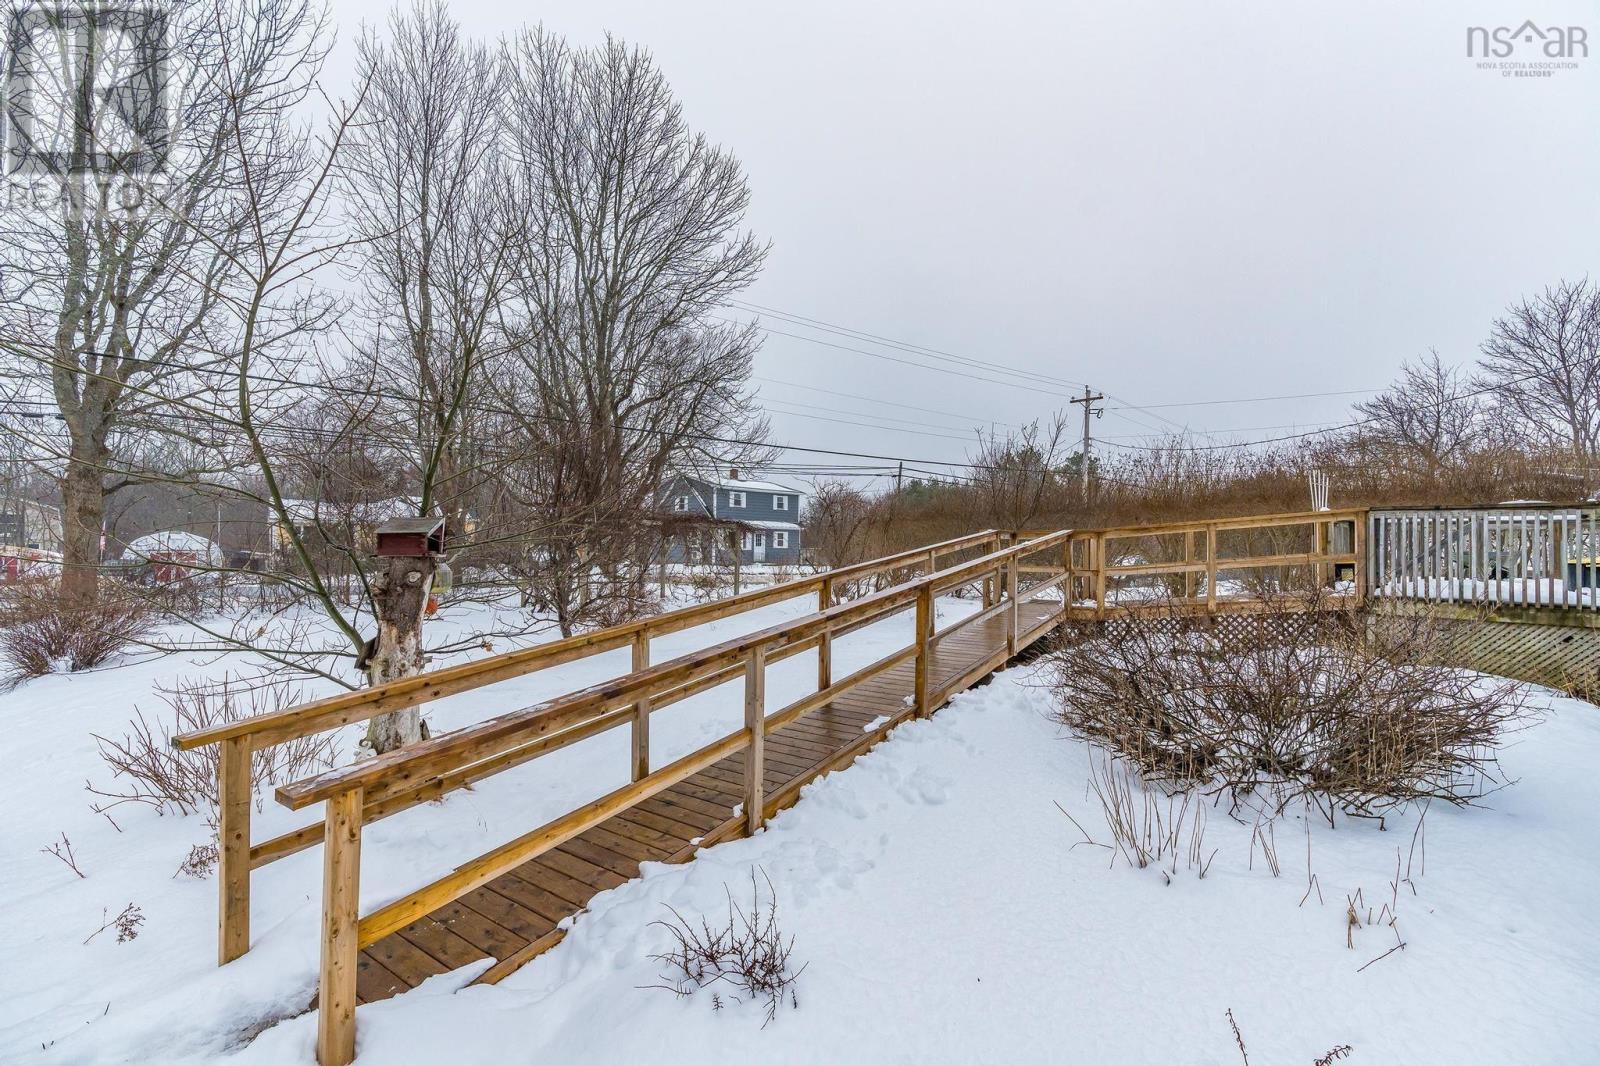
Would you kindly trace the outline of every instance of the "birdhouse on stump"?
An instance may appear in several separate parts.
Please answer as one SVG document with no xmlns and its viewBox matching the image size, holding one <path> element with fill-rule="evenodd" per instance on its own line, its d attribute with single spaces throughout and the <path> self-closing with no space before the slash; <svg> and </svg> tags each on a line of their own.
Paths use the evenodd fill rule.
<svg viewBox="0 0 1600 1066">
<path fill-rule="evenodd" d="M 442 554 L 445 550 L 445 518 L 441 516 L 396 518 L 384 522 L 376 528 L 376 555 L 380 557 L 419 557 Z"/>
</svg>

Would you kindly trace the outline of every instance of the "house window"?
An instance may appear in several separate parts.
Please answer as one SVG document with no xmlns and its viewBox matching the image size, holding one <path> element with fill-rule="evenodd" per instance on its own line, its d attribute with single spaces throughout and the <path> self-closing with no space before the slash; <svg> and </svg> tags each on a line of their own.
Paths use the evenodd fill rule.
<svg viewBox="0 0 1600 1066">
<path fill-rule="evenodd" d="M 729 506 L 732 508 L 746 508 L 746 493 L 741 491 L 729 491 Z"/>
<path fill-rule="evenodd" d="M 742 536 L 741 546 L 743 550 L 753 550 L 753 534 L 750 532 L 744 532 Z"/>
<path fill-rule="evenodd" d="M 779 511 L 789 511 L 789 496 L 775 494 L 772 498 L 772 505 L 774 510 Z"/>
<path fill-rule="evenodd" d="M 773 534 L 773 539 L 772 543 L 774 548 L 787 548 L 789 544 L 787 531 L 775 531 Z"/>
<path fill-rule="evenodd" d="M 675 498 L 673 509 L 677 512 L 684 512 L 688 510 L 688 496 L 679 496 Z"/>
</svg>

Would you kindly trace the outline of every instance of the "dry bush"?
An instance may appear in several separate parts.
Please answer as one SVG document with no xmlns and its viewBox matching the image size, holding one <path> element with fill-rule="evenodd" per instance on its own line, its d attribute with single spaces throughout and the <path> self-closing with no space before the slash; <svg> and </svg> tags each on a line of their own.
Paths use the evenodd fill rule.
<svg viewBox="0 0 1600 1066">
<path fill-rule="evenodd" d="M 1420 612 L 1371 619 L 1347 612 L 1323 610 L 1314 602 L 1279 599 L 1258 617 L 1220 619 L 1214 629 L 1191 623 L 1174 610 L 1108 623 L 1053 653 L 1053 683 L 1061 722 L 1130 761 L 1145 777 L 1170 789 L 1200 788 L 1228 798 L 1235 809 L 1254 797 L 1274 816 L 1296 801 L 1313 803 L 1331 822 L 1336 811 L 1371 817 L 1421 798 L 1468 805 L 1501 785 L 1494 745 L 1527 714 L 1522 685 L 1444 666 L 1432 652 L 1444 643 L 1436 625 Z"/>
<path fill-rule="evenodd" d="M 650 957 L 667 967 L 662 986 L 681 996 L 724 982 L 751 999 L 765 1001 L 766 1023 L 770 1023 L 785 1000 L 797 1009 L 796 983 L 805 966 L 791 970 L 792 937 L 785 939 L 778 926 L 776 893 L 763 872 L 768 887 L 764 903 L 753 870 L 751 874 L 751 901 L 748 911 L 738 905 L 728 890 L 728 917 L 726 925 L 715 928 L 703 917 L 697 927 L 671 908 L 675 920 L 654 922 L 670 933 L 674 945 L 667 951 Z M 720 997 L 713 993 L 713 1004 L 720 1009 Z"/>
<path fill-rule="evenodd" d="M 99 600 L 89 606 L 63 604 L 55 579 L 28 579 L 0 587 L 0 661 L 6 668 L 2 684 L 9 686 L 62 669 L 77 671 L 99 666 L 147 633 L 155 623 L 155 614 L 151 607 L 111 585 L 103 588 Z"/>
<path fill-rule="evenodd" d="M 1180 859 L 1203 880 L 1216 853 L 1205 849 L 1206 812 L 1204 804 L 1194 802 L 1191 792 L 1155 792 L 1115 754 L 1102 752 L 1097 760 L 1091 761 L 1089 788 L 1098 801 L 1113 843 L 1109 846 L 1093 839 L 1064 808 L 1060 808 L 1084 836 L 1081 842 L 1110 851 L 1113 865 L 1119 855 L 1136 868 L 1158 867 L 1168 884 L 1177 873 Z"/>
<path fill-rule="evenodd" d="M 249 681 L 226 677 L 221 680 L 180 680 L 174 687 L 156 690 L 170 713 L 170 726 L 164 720 L 152 721 L 137 709 L 129 731 L 119 741 L 95 735 L 102 758 L 122 788 L 86 786 L 93 794 L 109 801 L 94 808 L 101 813 L 126 802 L 146 804 L 164 813 L 192 814 L 203 811 L 214 814 L 218 803 L 218 744 L 183 752 L 171 746 L 172 735 L 222 725 L 303 703 L 301 690 L 284 681 Z M 260 808 L 260 791 L 280 781 L 294 780 L 333 767 L 338 753 L 333 737 L 323 733 L 252 751 L 252 778 Z"/>
</svg>

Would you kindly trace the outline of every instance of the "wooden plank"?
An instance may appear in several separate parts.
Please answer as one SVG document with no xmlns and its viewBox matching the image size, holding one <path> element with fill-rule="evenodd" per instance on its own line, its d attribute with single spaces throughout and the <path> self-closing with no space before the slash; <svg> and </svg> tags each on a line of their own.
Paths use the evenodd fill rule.
<svg viewBox="0 0 1600 1066">
<path fill-rule="evenodd" d="M 321 961 L 318 990 L 318 1019 L 316 1051 L 319 1066 L 346 1066 L 354 1059 L 357 994 L 359 880 L 362 794 L 358 788 L 332 797 L 326 807 Z"/>
<path fill-rule="evenodd" d="M 355 985 L 358 1003 L 378 1001 L 406 991 L 413 987 L 364 950 L 357 957 L 355 967 L 356 972 Z"/>
<path fill-rule="evenodd" d="M 649 775 L 650 753 L 650 728 L 651 700 L 647 697 L 640 697 L 633 706 L 631 727 L 632 780 L 637 781 Z M 648 631 L 642 630 L 634 635 L 631 647 L 631 669 L 636 672 L 647 669 L 650 663 L 650 637 Z"/>
<path fill-rule="evenodd" d="M 227 738 L 220 746 L 218 766 L 218 811 L 219 965 L 224 965 L 248 952 L 250 936 L 251 809 L 253 798 L 251 756 L 252 742 L 249 736 Z"/>
<path fill-rule="evenodd" d="M 483 951 L 450 930 L 434 917 L 427 916 L 396 932 L 393 937 L 385 938 L 380 944 L 396 938 L 402 939 L 442 965 L 447 972 L 488 957 Z"/>
<path fill-rule="evenodd" d="M 361 941 L 367 945 L 437 908 L 443 902 L 454 899 L 535 856 L 570 839 L 641 798 L 658 792 L 725 756 L 740 750 L 748 743 L 748 735 L 742 731 L 682 758 L 641 780 L 614 791 L 462 865 L 457 870 L 384 907 L 361 921 Z"/>
<path fill-rule="evenodd" d="M 372 1002 L 404 990 L 416 987 L 430 977 L 447 972 L 447 968 L 427 953 L 397 935 L 386 939 L 361 952 L 363 959 L 371 958 L 400 980 L 404 987 L 378 995 L 361 989 L 358 980 L 358 993 L 362 1002 Z"/>
<path fill-rule="evenodd" d="M 751 650 L 746 667 L 744 699 L 745 728 L 748 734 L 745 750 L 745 780 L 744 807 L 747 833 L 754 835 L 763 825 L 765 737 L 766 733 L 765 702 L 765 649 L 758 647 Z"/>
</svg>

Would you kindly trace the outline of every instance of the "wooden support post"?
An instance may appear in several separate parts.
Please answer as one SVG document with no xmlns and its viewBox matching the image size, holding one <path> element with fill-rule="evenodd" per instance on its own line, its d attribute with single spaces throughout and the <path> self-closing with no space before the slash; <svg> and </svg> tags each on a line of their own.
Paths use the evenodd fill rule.
<svg viewBox="0 0 1600 1066">
<path fill-rule="evenodd" d="M 1062 566 L 1065 578 L 1061 586 L 1063 619 L 1069 618 L 1073 600 L 1073 590 L 1075 579 L 1073 568 L 1073 554 L 1072 543 L 1069 539 L 1063 546 Z"/>
<path fill-rule="evenodd" d="M 1010 603 L 1004 614 L 1006 621 L 1006 645 L 1008 658 L 1016 656 L 1019 633 L 1019 602 L 1018 598 L 1019 582 L 1020 556 L 1014 554 L 1007 562 L 1005 570 L 1005 594 Z"/>
<path fill-rule="evenodd" d="M 930 575 L 936 572 L 936 553 L 930 549 L 927 556 L 926 567 L 926 574 Z"/>
<path fill-rule="evenodd" d="M 317 1060 L 321 1066 L 346 1066 L 354 1059 L 357 992 L 360 851 L 363 789 L 355 788 L 337 794 L 326 801 L 326 832 L 324 850 L 323 934 L 318 1000 Z"/>
<path fill-rule="evenodd" d="M 915 636 L 918 649 L 915 661 L 914 684 L 914 713 L 919 717 L 928 717 L 933 709 L 929 705 L 929 685 L 931 645 L 930 639 L 933 627 L 933 606 L 931 584 L 924 584 L 918 590 L 915 612 Z"/>
<path fill-rule="evenodd" d="M 733 593 L 736 597 L 741 594 L 742 546 L 742 534 L 737 530 L 730 530 L 729 539 L 732 550 L 733 570 Z"/>
<path fill-rule="evenodd" d="M 752 649 L 746 664 L 745 691 L 745 724 L 750 733 L 750 741 L 745 753 L 744 777 L 745 781 L 744 810 L 747 834 L 752 835 L 763 825 L 764 791 L 764 743 L 765 735 L 764 680 L 765 649 L 759 647 Z"/>
<path fill-rule="evenodd" d="M 1368 568 L 1366 559 L 1367 541 L 1367 520 L 1365 513 L 1352 523 L 1352 550 L 1357 560 L 1354 569 L 1355 591 L 1356 605 L 1365 606 L 1368 594 Z"/>
<path fill-rule="evenodd" d="M 992 578 L 989 574 L 985 574 L 982 579 L 982 607 L 985 611 L 993 605 L 993 582 Z"/>
<path fill-rule="evenodd" d="M 1329 524 L 1321 521 L 1315 521 L 1313 525 L 1313 534 L 1312 553 L 1317 556 L 1326 555 L 1328 551 L 1329 535 Z M 1323 562 L 1314 563 L 1314 574 L 1315 586 L 1319 590 L 1328 586 L 1329 582 L 1328 565 Z"/>
<path fill-rule="evenodd" d="M 1196 572 L 1186 570 L 1183 576 L 1183 598 L 1190 600 L 1194 599 L 1196 592 Z M 1195 534 L 1192 530 L 1184 533 L 1184 555 L 1183 560 L 1185 564 L 1192 564 L 1195 560 Z"/>
<path fill-rule="evenodd" d="M 642 698 L 635 703 L 632 724 L 632 780 L 639 781 L 650 773 L 650 722 L 651 706 L 649 698 Z M 648 631 L 640 630 L 633 637 L 631 660 L 631 670 L 636 673 L 647 669 L 651 663 Z"/>
<path fill-rule="evenodd" d="M 820 637 L 818 649 L 818 681 L 817 686 L 819 691 L 828 688 L 832 683 L 831 648 L 831 631 L 824 631 Z M 833 586 L 831 578 L 824 578 L 819 593 L 819 611 L 827 611 L 833 604 Z"/>
<path fill-rule="evenodd" d="M 251 813 L 252 793 L 251 736 L 226 738 L 220 745 L 218 770 L 219 916 L 219 965 L 224 965 L 248 952 L 250 939 Z"/>
<path fill-rule="evenodd" d="M 1208 612 L 1214 611 L 1217 603 L 1217 528 L 1213 523 L 1205 527 L 1206 577 L 1206 605 Z"/>
<path fill-rule="evenodd" d="M 1093 542 L 1094 567 L 1095 571 L 1095 599 L 1097 616 L 1103 616 L 1107 605 L 1106 538 L 1103 533 L 1096 536 Z"/>
</svg>

